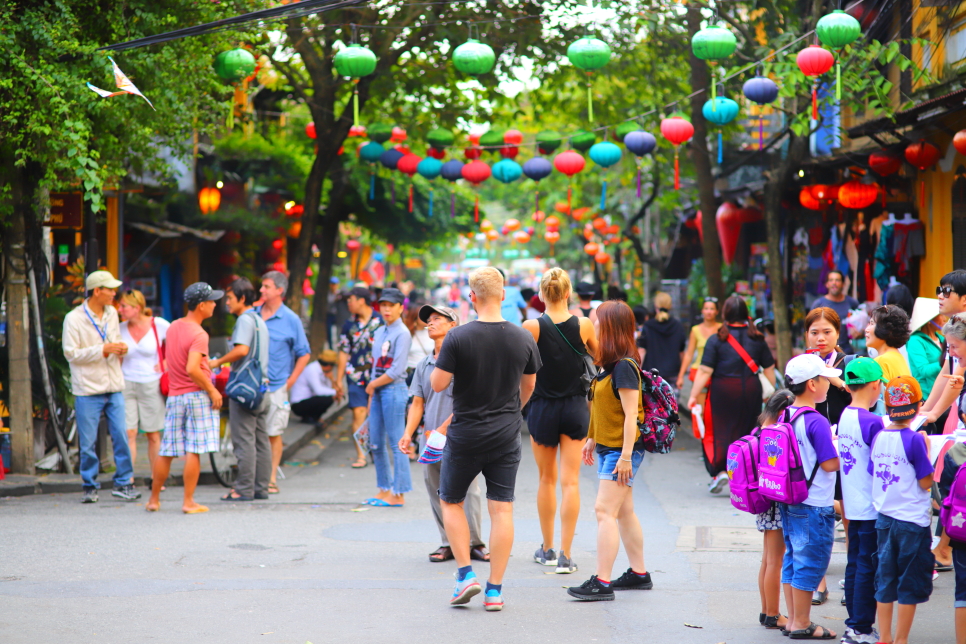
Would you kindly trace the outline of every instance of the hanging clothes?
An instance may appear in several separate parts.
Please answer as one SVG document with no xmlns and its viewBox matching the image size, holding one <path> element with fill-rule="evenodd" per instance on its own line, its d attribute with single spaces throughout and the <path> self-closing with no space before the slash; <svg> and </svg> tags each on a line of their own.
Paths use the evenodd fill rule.
<svg viewBox="0 0 966 644">
<path fill-rule="evenodd" d="M 890 276 L 896 275 L 895 266 L 895 258 L 893 241 L 894 235 L 894 224 L 889 223 L 885 223 L 881 226 L 880 233 L 879 242 L 874 255 L 875 259 L 874 278 L 883 292 L 888 289 Z"/>
<path fill-rule="evenodd" d="M 895 267 L 895 274 L 897 278 L 904 281 L 909 278 L 913 265 L 913 259 L 917 259 L 925 254 L 924 227 L 921 221 L 916 220 L 908 223 L 900 222 L 893 224 L 893 263 Z"/>
</svg>

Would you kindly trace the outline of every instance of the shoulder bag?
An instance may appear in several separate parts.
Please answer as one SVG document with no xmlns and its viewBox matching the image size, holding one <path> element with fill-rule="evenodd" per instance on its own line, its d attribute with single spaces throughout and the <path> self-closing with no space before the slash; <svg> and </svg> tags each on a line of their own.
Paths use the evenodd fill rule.
<svg viewBox="0 0 966 644">
<path fill-rule="evenodd" d="M 254 340 L 252 348 L 242 366 L 231 371 L 225 390 L 225 394 L 249 411 L 255 411 L 260 407 L 266 387 L 262 376 L 263 372 L 259 356 L 259 330 L 257 318 L 254 322 Z"/>
<path fill-rule="evenodd" d="M 577 351 L 555 323 L 549 317 L 544 314 L 549 324 L 557 331 L 560 336 L 566 343 L 577 355 L 581 357 L 583 364 L 583 371 L 580 378 L 584 393 L 589 392 L 591 382 L 597 376 L 597 368 L 592 357 L 589 353 Z M 579 320 L 578 322 L 578 330 L 579 328 Z"/>
<path fill-rule="evenodd" d="M 169 377 L 164 364 L 164 350 L 157 331 L 153 316 L 151 324 L 156 341 L 157 350 L 158 354 L 159 366 L 161 372 L 161 376 L 159 382 L 161 395 L 167 397 L 169 393 Z"/>
<path fill-rule="evenodd" d="M 774 383 L 770 382 L 760 367 L 750 356 L 741 344 L 729 333 L 728 338 L 729 345 L 735 350 L 751 371 L 757 375 L 761 383 L 763 400 L 770 398 L 775 392 L 775 388 Z"/>
</svg>

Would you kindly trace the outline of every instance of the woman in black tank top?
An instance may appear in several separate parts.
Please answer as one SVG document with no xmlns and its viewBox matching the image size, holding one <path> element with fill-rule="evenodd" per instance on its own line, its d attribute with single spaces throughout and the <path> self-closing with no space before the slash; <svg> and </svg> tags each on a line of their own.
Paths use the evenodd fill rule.
<svg viewBox="0 0 966 644">
<path fill-rule="evenodd" d="M 582 449 L 587 435 L 589 412 L 585 387 L 581 378 L 584 372 L 584 354 L 594 355 L 597 349 L 593 325 L 588 318 L 581 318 L 569 313 L 568 304 L 571 293 L 571 284 L 566 272 L 557 267 L 546 272 L 541 280 L 540 295 L 546 306 L 546 313 L 538 319 L 525 321 L 523 327 L 534 335 L 544 366 L 537 372 L 536 385 L 529 407 L 527 420 L 534 457 L 540 474 L 537 502 L 543 541 L 533 558 L 542 565 L 555 565 L 557 573 L 572 573 L 578 569 L 571 559 L 571 548 L 580 506 L 579 491 L 579 476 Z M 554 552 L 554 523 L 556 511 L 557 456 L 559 446 L 559 471 L 562 491 L 561 516 L 561 541 L 559 553 Z"/>
</svg>

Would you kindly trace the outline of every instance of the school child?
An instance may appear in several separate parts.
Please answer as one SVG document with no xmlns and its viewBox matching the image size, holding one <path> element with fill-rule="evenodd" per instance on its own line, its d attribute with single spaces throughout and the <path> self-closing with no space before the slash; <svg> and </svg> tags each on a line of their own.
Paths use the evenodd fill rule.
<svg viewBox="0 0 966 644">
<path fill-rule="evenodd" d="M 880 641 L 907 644 L 917 605 L 927 601 L 932 591 L 932 575 L 935 561 L 931 551 L 931 488 L 934 468 L 931 463 L 924 433 L 917 433 L 910 429 L 910 424 L 922 406 L 922 393 L 918 382 L 912 376 L 899 376 L 889 381 L 884 398 L 890 423 L 873 440 L 869 470 L 873 477 L 872 500 L 879 517 L 876 522 L 878 551 L 878 563 L 875 582 Z M 893 605 L 897 600 L 899 605 L 895 639 L 892 635 Z"/>
<path fill-rule="evenodd" d="M 946 500 L 943 505 L 948 507 L 941 516 L 946 534 L 951 532 L 960 533 L 963 526 L 962 508 L 954 506 L 950 497 L 952 489 L 960 469 L 966 461 L 966 430 L 956 429 L 955 444 L 945 453 L 939 488 L 941 495 Z M 954 539 L 950 537 L 950 543 L 955 574 L 955 599 L 954 604 L 956 644 L 966 644 L 966 540 Z M 960 417 L 965 416 L 960 409 Z"/>
<path fill-rule="evenodd" d="M 828 378 L 841 376 L 841 370 L 829 368 L 819 356 L 805 353 L 786 363 L 785 385 L 795 396 L 795 402 L 787 410 L 787 418 L 792 418 L 799 409 L 806 409 L 792 422 L 805 475 L 810 480 L 808 497 L 797 505 L 781 504 L 781 515 L 786 549 L 783 562 L 782 581 L 789 613 L 787 630 L 791 639 L 834 639 L 838 636 L 829 629 L 811 622 L 812 593 L 817 590 L 826 572 L 831 556 L 835 525 L 834 503 L 835 473 L 840 467 L 828 420 L 814 409 L 817 404 L 825 401 L 830 385 Z"/>
<path fill-rule="evenodd" d="M 844 644 L 875 644 L 880 640 L 873 626 L 876 615 L 875 586 L 877 540 L 876 523 L 878 514 L 872 503 L 872 476 L 869 472 L 871 446 L 875 437 L 883 428 L 884 424 L 881 417 L 869 411 L 879 398 L 882 390 L 883 371 L 873 359 L 861 357 L 848 362 L 844 370 L 844 381 L 852 397 L 851 404 L 844 409 L 838 423 L 838 445 L 841 467 L 840 476 L 845 515 L 848 526 L 848 552 L 845 576 L 845 601 L 849 617 L 845 622 L 847 627 L 842 639 Z"/>
</svg>

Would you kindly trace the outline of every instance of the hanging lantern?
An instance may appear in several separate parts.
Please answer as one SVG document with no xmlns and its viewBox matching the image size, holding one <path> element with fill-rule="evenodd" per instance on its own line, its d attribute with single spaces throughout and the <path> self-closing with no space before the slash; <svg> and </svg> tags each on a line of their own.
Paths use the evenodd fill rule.
<svg viewBox="0 0 966 644">
<path fill-rule="evenodd" d="M 594 257 L 595 262 L 600 265 L 607 264 L 611 258 L 607 252 L 600 250 Z"/>
<path fill-rule="evenodd" d="M 553 215 L 546 218 L 545 223 L 547 230 L 558 230 L 560 223 L 560 219 Z"/>
<path fill-rule="evenodd" d="M 516 242 L 521 244 L 525 244 L 529 242 L 532 236 L 525 231 L 519 230 L 514 233 L 513 237 Z"/>
<path fill-rule="evenodd" d="M 581 152 L 585 152 L 591 148 L 595 143 L 597 138 L 595 134 L 579 128 L 570 138 L 570 144 L 573 149 Z"/>
<path fill-rule="evenodd" d="M 455 217 L 455 207 L 456 203 L 455 188 L 455 182 L 462 178 L 462 171 L 464 164 L 455 158 L 442 164 L 441 171 L 441 176 L 452 184 L 451 197 L 451 217 Z"/>
<path fill-rule="evenodd" d="M 522 173 L 537 184 L 535 191 L 535 209 L 534 220 L 539 222 L 536 214 L 540 213 L 539 206 L 539 181 L 549 176 L 552 172 L 552 166 L 550 162 L 544 158 L 540 157 L 534 157 L 525 162 L 522 167 Z"/>
<path fill-rule="evenodd" d="M 607 220 L 602 217 L 596 217 L 591 223 L 592 227 L 603 235 L 608 225 Z"/>
<path fill-rule="evenodd" d="M 521 228 L 521 224 L 518 220 L 514 218 L 510 218 L 504 223 L 509 231 L 516 231 Z"/>
<path fill-rule="evenodd" d="M 739 111 L 738 103 L 726 97 L 720 97 L 706 101 L 702 108 L 702 113 L 707 120 L 721 127 L 725 126 L 735 119 Z M 720 129 L 717 133 L 718 153 L 717 160 L 719 165 L 723 162 L 723 138 Z"/>
<path fill-rule="evenodd" d="M 755 207 L 744 207 L 739 209 L 738 214 L 738 219 L 742 224 L 749 223 L 756 223 L 763 220 L 763 214 L 761 210 Z"/>
<path fill-rule="evenodd" d="M 371 140 L 381 144 L 389 141 L 392 137 L 393 128 L 389 125 L 381 123 L 377 123 L 368 127 L 368 135 Z"/>
<path fill-rule="evenodd" d="M 725 202 L 717 209 L 715 217 L 716 229 L 721 242 L 723 258 L 726 264 L 731 264 L 733 261 L 739 238 L 741 226 L 740 210 L 736 205 L 729 202 Z"/>
<path fill-rule="evenodd" d="M 390 141 L 398 144 L 403 142 L 407 140 L 408 136 L 407 131 L 403 128 L 398 126 L 394 126 L 391 131 Z M 400 146 L 396 146 L 397 148 Z"/>
<path fill-rule="evenodd" d="M 482 149 L 475 146 L 464 149 L 464 155 L 466 159 L 471 161 L 479 159 L 482 155 Z"/>
<path fill-rule="evenodd" d="M 934 165 L 938 160 L 940 155 L 937 147 L 927 142 L 921 140 L 920 142 L 909 145 L 905 151 L 905 157 L 907 161 L 921 172 Z M 920 209 L 925 210 L 925 181 L 921 178 L 920 185 Z"/>
<path fill-rule="evenodd" d="M 515 146 L 502 146 L 499 150 L 501 156 L 507 159 L 512 159 L 516 157 L 519 152 L 519 148 Z"/>
<path fill-rule="evenodd" d="M 513 160 L 505 158 L 495 164 L 492 169 L 492 176 L 503 184 L 509 184 L 519 179 L 522 175 L 522 169 L 520 165 Z"/>
<path fill-rule="evenodd" d="M 443 164 L 435 158 L 429 157 L 421 160 L 417 167 L 417 172 L 424 178 L 431 182 L 441 174 Z M 429 184 L 429 192 L 428 216 L 433 217 L 434 195 L 434 191 L 432 183 Z"/>
<path fill-rule="evenodd" d="M 365 126 L 359 125 L 355 125 L 350 127 L 348 138 L 362 138 L 367 136 L 367 132 Z"/>
<path fill-rule="evenodd" d="M 806 186 L 801 189 L 799 196 L 799 201 L 802 206 L 810 210 L 819 210 L 823 209 L 822 203 L 814 197 L 809 187 Z"/>
<path fill-rule="evenodd" d="M 818 112 L 817 91 L 818 85 L 817 77 L 827 72 L 835 62 L 834 56 L 827 50 L 817 45 L 812 45 L 799 52 L 796 58 L 796 62 L 799 68 L 806 77 L 816 77 L 816 81 L 813 82 L 812 93 L 812 120 L 818 120 L 819 117 Z"/>
<path fill-rule="evenodd" d="M 624 142 L 624 139 L 628 133 L 639 130 L 639 127 L 637 123 L 628 121 L 620 124 L 614 129 L 613 138 L 616 141 L 620 143 Z"/>
<path fill-rule="evenodd" d="M 606 169 L 616 164 L 621 158 L 621 150 L 616 144 L 605 141 L 593 145 L 589 151 L 590 158 L 599 166 Z M 600 203 L 600 209 L 604 210 L 606 205 L 607 181 L 605 177 L 602 182 L 602 187 Z"/>
<path fill-rule="evenodd" d="M 869 155 L 868 163 L 871 169 L 879 175 L 885 177 L 900 171 L 902 161 L 898 156 L 886 150 L 880 150 Z"/>
<path fill-rule="evenodd" d="M 568 213 L 572 208 L 572 179 L 574 175 L 582 171 L 586 163 L 584 157 L 578 153 L 573 151 L 564 151 L 554 157 L 554 167 L 560 172 L 564 174 L 568 177 Z"/>
<path fill-rule="evenodd" d="M 352 78 L 353 88 L 353 124 L 358 125 L 359 116 L 358 93 L 358 83 L 360 78 L 371 74 L 376 70 L 377 59 L 374 53 L 367 47 L 354 43 L 342 49 L 334 56 L 333 63 L 337 71 L 340 75 Z"/>
<path fill-rule="evenodd" d="M 380 161 L 384 167 L 393 170 L 397 169 L 399 160 L 405 156 L 403 153 L 393 148 L 384 151 L 380 156 Z"/>
<path fill-rule="evenodd" d="M 810 187 L 810 191 L 813 197 L 825 208 L 831 205 L 837 201 L 839 192 L 840 186 L 836 184 L 816 184 Z"/>
<path fill-rule="evenodd" d="M 476 187 L 491 176 L 491 171 L 490 166 L 481 161 L 473 161 L 462 167 L 462 176 Z M 476 196 L 474 210 L 474 221 L 479 221 L 479 196 L 477 192 Z"/>
<path fill-rule="evenodd" d="M 567 56 L 571 64 L 587 73 L 587 95 L 588 121 L 593 122 L 592 89 L 592 72 L 601 68 L 607 64 L 611 56 L 611 50 L 606 43 L 589 35 L 585 36 L 568 46 Z"/>
<path fill-rule="evenodd" d="M 570 214 L 570 206 L 564 201 L 555 203 L 554 209 L 561 214 L 566 215 Z"/>
<path fill-rule="evenodd" d="M 752 78 L 745 82 L 743 86 L 743 93 L 747 99 L 762 106 L 773 102 L 778 96 L 779 91 L 777 85 L 768 78 L 759 75 Z M 763 127 L 764 117 L 763 113 L 759 113 L 758 123 L 759 125 L 759 150 L 763 150 Z"/>
<path fill-rule="evenodd" d="M 479 225 L 480 230 L 483 232 L 487 232 L 494 229 L 494 225 L 489 219 L 484 219 Z"/>
<path fill-rule="evenodd" d="M 596 243 L 592 242 L 589 242 L 584 245 L 583 249 L 585 253 L 591 256 L 595 256 L 600 250 L 600 246 Z"/>
<path fill-rule="evenodd" d="M 966 155 L 966 130 L 960 130 L 954 135 L 952 143 L 955 149 L 961 154 Z"/>
<path fill-rule="evenodd" d="M 369 201 L 374 200 L 375 196 L 375 178 L 376 174 L 375 163 L 380 161 L 382 156 L 387 151 L 381 144 L 371 140 L 370 142 L 362 146 L 359 151 L 360 158 L 364 161 L 370 164 L 370 180 Z"/>
<path fill-rule="evenodd" d="M 545 239 L 551 246 L 550 253 L 552 257 L 554 253 L 554 247 L 557 242 L 559 242 L 560 237 L 560 233 L 555 231 L 548 231 L 543 234 Z"/>
<path fill-rule="evenodd" d="M 480 136 L 479 145 L 484 148 L 485 151 L 497 151 L 504 143 L 504 136 L 502 131 L 497 129 L 491 129 Z"/>
<path fill-rule="evenodd" d="M 427 141 L 434 149 L 443 149 L 454 144 L 455 140 L 455 137 L 452 131 L 441 128 L 438 128 L 431 131 L 427 134 Z"/>
<path fill-rule="evenodd" d="M 841 10 L 836 10 L 820 18 L 816 25 L 816 32 L 819 39 L 822 44 L 839 52 L 839 58 L 841 58 L 841 50 L 855 41 L 861 34 L 861 26 L 858 20 Z M 841 101 L 841 69 L 840 62 L 836 60 L 836 100 Z"/>
<path fill-rule="evenodd" d="M 570 212 L 571 217 L 576 221 L 581 221 L 584 217 L 587 214 L 592 210 L 588 207 L 575 208 L 571 214 Z"/>
<path fill-rule="evenodd" d="M 427 149 L 427 155 L 435 159 L 440 160 L 444 159 L 446 155 L 446 151 L 444 149 L 440 149 L 432 147 Z"/>
<path fill-rule="evenodd" d="M 256 59 L 247 49 L 237 48 L 217 54 L 213 67 L 218 76 L 235 87 L 235 95 L 238 96 L 241 89 L 237 86 L 254 73 L 256 66 Z M 229 110 L 225 125 L 232 130 L 234 123 L 235 97 L 229 100 Z"/>
<path fill-rule="evenodd" d="M 494 241 L 498 239 L 500 235 L 500 233 L 494 229 L 490 229 L 485 233 L 486 237 L 489 241 Z"/>
<path fill-rule="evenodd" d="M 510 129 L 505 132 L 503 136 L 503 142 L 509 146 L 520 146 L 523 142 L 523 133 L 515 129 Z"/>
<path fill-rule="evenodd" d="M 220 191 L 216 188 L 208 187 L 203 187 L 198 193 L 199 208 L 203 214 L 209 214 L 217 211 L 220 205 L 221 197 Z"/>
<path fill-rule="evenodd" d="M 361 247 L 361 243 L 357 240 L 351 239 L 346 242 L 346 248 L 351 252 L 358 251 Z"/>
<path fill-rule="evenodd" d="M 417 172 L 418 166 L 422 159 L 418 155 L 412 154 L 407 154 L 400 158 L 397 164 L 397 169 L 410 177 L 408 205 L 408 212 L 413 213 L 413 205 L 414 189 L 412 179 Z"/>
<path fill-rule="evenodd" d="M 735 35 L 728 29 L 720 25 L 713 23 L 695 33 L 691 41 L 692 51 L 698 59 L 713 62 L 724 59 L 732 55 L 737 47 L 737 41 Z M 711 82 L 711 101 L 715 100 L 716 84 Z M 712 102 L 712 110 L 717 106 Z"/>
<path fill-rule="evenodd" d="M 538 210 L 534 213 L 533 218 L 534 222 L 538 224 L 542 222 L 546 219 L 546 214 L 542 211 Z"/>
<path fill-rule="evenodd" d="M 315 140 L 317 136 L 316 130 L 314 122 L 309 122 L 305 128 L 305 132 L 308 138 Z"/>
<path fill-rule="evenodd" d="M 536 139 L 538 146 L 538 151 L 542 154 L 550 154 L 556 150 L 561 145 L 562 139 L 561 135 L 555 131 L 546 130 L 537 134 Z"/>
<path fill-rule="evenodd" d="M 628 150 L 635 155 L 635 162 L 637 169 L 637 197 L 641 199 L 642 193 L 642 179 L 641 158 L 654 150 L 656 146 L 656 138 L 651 134 L 642 130 L 635 130 L 625 134 L 623 141 Z"/>
<path fill-rule="evenodd" d="M 876 184 L 866 184 L 861 182 L 857 179 L 852 179 L 841 186 L 838 193 L 838 201 L 843 207 L 851 209 L 860 209 L 865 208 L 873 204 L 877 200 L 879 193 L 879 186 Z"/>
<path fill-rule="evenodd" d="M 453 64 L 462 73 L 472 76 L 477 76 L 489 73 L 495 65 L 495 52 L 491 47 L 475 39 L 471 38 L 456 48 L 453 53 Z"/>
<path fill-rule="evenodd" d="M 679 146 L 691 139 L 694 133 L 694 127 L 682 114 L 675 114 L 662 120 L 660 127 L 662 135 L 674 146 L 675 153 L 674 158 L 675 175 L 674 184 L 675 190 L 680 190 L 679 155 Z"/>
</svg>

